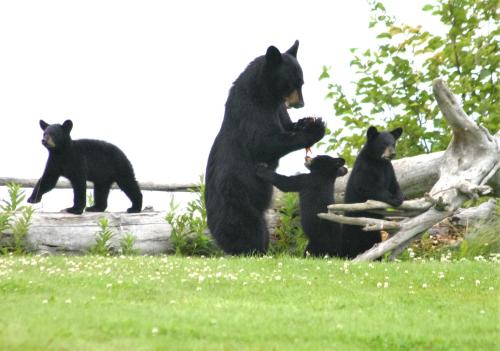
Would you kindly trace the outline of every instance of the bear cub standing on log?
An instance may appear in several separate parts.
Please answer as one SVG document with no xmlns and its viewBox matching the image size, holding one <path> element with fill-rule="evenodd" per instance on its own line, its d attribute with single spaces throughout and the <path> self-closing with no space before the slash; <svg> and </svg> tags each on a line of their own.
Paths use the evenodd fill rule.
<svg viewBox="0 0 500 351">
<path fill-rule="evenodd" d="M 142 204 L 142 195 L 131 164 L 123 152 L 114 145 L 103 141 L 90 139 L 72 140 L 70 135 L 73 125 L 72 120 L 66 120 L 62 125 L 58 124 L 51 125 L 40 119 L 40 126 L 44 133 L 42 143 L 49 150 L 49 157 L 43 175 L 37 183 L 28 201 L 30 203 L 39 203 L 43 195 L 54 188 L 60 175 L 65 177 L 71 182 L 74 194 L 74 206 L 63 210 L 66 212 L 81 215 L 86 205 L 86 180 L 94 182 L 94 206 L 87 208 L 86 211 L 93 212 L 103 212 L 107 207 L 107 200 L 111 186 L 115 182 L 131 201 L 133 205 L 126 212 L 131 213 L 141 212 Z"/>
<path fill-rule="evenodd" d="M 362 203 L 368 200 L 375 200 L 384 202 L 396 207 L 402 204 L 404 197 L 400 189 L 391 161 L 396 156 L 395 147 L 396 140 L 402 135 L 402 128 L 397 128 L 390 132 L 380 132 L 372 125 L 367 132 L 367 141 L 357 157 L 346 186 L 345 203 Z M 377 231 L 371 232 L 363 231 L 361 226 L 343 225 L 343 243 L 345 250 L 344 255 L 349 258 L 353 258 L 369 249 L 381 241 L 381 233 Z M 347 212 L 345 216 L 356 217 L 384 218 L 368 212 Z"/>
<path fill-rule="evenodd" d="M 301 223 L 305 234 L 309 240 L 305 254 L 322 257 L 326 255 L 333 256 L 342 256 L 341 227 L 339 224 L 318 218 L 317 214 L 328 212 L 327 206 L 334 203 L 334 186 L 336 178 L 347 174 L 347 168 L 344 166 L 345 160 L 341 158 L 333 158 L 326 155 L 322 155 L 311 158 L 307 156 L 305 166 L 310 170 L 310 174 L 300 174 L 287 177 L 276 173 L 264 164 L 257 164 L 257 175 L 264 180 L 271 183 L 283 192 L 299 192 L 299 196 Z"/>
</svg>

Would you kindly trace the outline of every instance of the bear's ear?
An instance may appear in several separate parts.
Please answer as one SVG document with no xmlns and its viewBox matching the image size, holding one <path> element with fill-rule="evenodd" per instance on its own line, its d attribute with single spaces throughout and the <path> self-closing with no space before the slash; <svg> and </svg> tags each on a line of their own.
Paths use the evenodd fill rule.
<svg viewBox="0 0 500 351">
<path fill-rule="evenodd" d="M 297 40 L 296 40 L 292 47 L 291 47 L 285 52 L 288 54 L 296 58 L 297 57 L 297 53 L 299 45 L 299 41 Z"/>
<path fill-rule="evenodd" d="M 71 120 L 67 120 L 63 123 L 62 128 L 69 134 L 71 132 L 73 125 L 72 121 Z"/>
<path fill-rule="evenodd" d="M 396 141 L 401 135 L 403 131 L 401 127 L 395 129 L 390 132 L 393 136 Z"/>
<path fill-rule="evenodd" d="M 274 46 L 270 46 L 267 50 L 265 57 L 266 57 L 266 62 L 272 65 L 277 65 L 282 62 L 282 56 L 279 50 Z"/>
<path fill-rule="evenodd" d="M 370 126 L 367 132 L 367 139 L 370 140 L 377 136 L 379 133 L 376 127 L 372 126 Z"/>
<path fill-rule="evenodd" d="M 42 120 L 40 120 L 39 123 L 40 126 L 43 131 L 45 131 L 45 130 L 49 125 L 49 124 Z"/>
</svg>

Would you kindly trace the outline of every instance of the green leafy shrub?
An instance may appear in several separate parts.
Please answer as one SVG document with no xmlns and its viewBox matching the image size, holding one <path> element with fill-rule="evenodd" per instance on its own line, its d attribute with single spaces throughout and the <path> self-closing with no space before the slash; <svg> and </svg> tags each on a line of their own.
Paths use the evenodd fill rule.
<svg viewBox="0 0 500 351">
<path fill-rule="evenodd" d="M 300 222 L 299 210 L 298 205 L 299 199 L 297 193 L 283 193 L 279 200 L 278 211 L 278 222 L 270 244 L 269 253 L 273 255 L 279 255 L 302 256 L 307 244 L 307 239 L 304 234 Z"/>
<path fill-rule="evenodd" d="M 99 225 L 100 229 L 96 234 L 96 238 L 95 239 L 96 243 L 89 248 L 89 253 L 95 255 L 108 256 L 113 253 L 113 249 L 111 245 L 111 240 L 114 236 L 114 234 L 109 227 L 109 222 L 106 217 L 102 217 L 99 221 Z"/>
<path fill-rule="evenodd" d="M 134 247 L 136 241 L 136 237 L 132 234 L 130 233 L 126 233 L 122 238 L 120 241 L 120 248 L 121 254 L 126 255 L 137 255 L 139 251 L 136 249 Z"/>
<path fill-rule="evenodd" d="M 182 213 L 178 215 L 179 205 L 175 203 L 173 195 L 171 198 L 169 211 L 166 216 L 166 220 L 171 226 L 171 231 L 170 240 L 174 251 L 176 255 L 197 256 L 203 255 L 206 256 L 218 255 L 221 253 L 214 241 L 209 234 L 206 216 L 205 194 L 205 185 L 203 181 L 203 176 L 200 176 L 199 190 L 190 190 L 197 195 L 194 200 L 188 202 L 186 210 Z"/>
<path fill-rule="evenodd" d="M 8 200 L 2 199 L 0 207 L 0 242 L 2 243 L 0 248 L 2 253 L 12 252 L 16 254 L 21 254 L 26 252 L 28 248 L 26 246 L 25 238 L 28 232 L 31 222 L 32 215 L 34 211 L 31 206 L 20 206 L 25 199 L 25 195 L 20 185 L 13 183 L 7 184 L 9 196 Z M 11 234 L 10 240 L 2 240 L 8 230 Z"/>
</svg>

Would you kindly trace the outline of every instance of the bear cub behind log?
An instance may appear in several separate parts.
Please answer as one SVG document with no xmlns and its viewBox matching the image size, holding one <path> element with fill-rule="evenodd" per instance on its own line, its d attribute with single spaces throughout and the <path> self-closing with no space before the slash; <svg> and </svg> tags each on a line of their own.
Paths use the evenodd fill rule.
<svg viewBox="0 0 500 351">
<path fill-rule="evenodd" d="M 395 129 L 390 132 L 380 132 L 372 125 L 367 132 L 367 140 L 357 157 L 346 186 L 345 203 L 362 203 L 368 200 L 376 200 L 384 202 L 396 207 L 402 204 L 404 197 L 400 189 L 391 161 L 396 156 L 395 147 L 396 140 L 402 135 L 402 128 Z M 381 235 L 380 231 L 370 232 L 363 231 L 361 226 L 343 225 L 343 244 L 345 248 L 344 255 L 349 258 L 355 257 L 381 241 Z M 364 212 L 347 212 L 345 216 L 356 217 L 384 218 L 382 216 Z"/>
<path fill-rule="evenodd" d="M 341 158 L 333 158 L 326 155 L 323 155 L 312 158 L 307 157 L 305 165 L 311 172 L 308 174 L 300 174 L 292 176 L 284 176 L 276 173 L 264 164 L 257 164 L 257 175 L 262 179 L 274 185 L 280 190 L 284 192 L 298 192 L 299 196 L 301 223 L 305 234 L 309 239 L 305 254 L 322 257 L 326 255 L 333 256 L 341 256 L 342 251 L 341 232 L 341 228 L 339 224 L 318 218 L 317 214 L 327 212 L 327 206 L 334 203 L 334 187 L 336 178 L 347 174 L 347 168 L 344 166 L 345 160 Z"/>
<path fill-rule="evenodd" d="M 103 212 L 107 207 L 107 200 L 111 186 L 115 182 L 131 201 L 132 205 L 126 212 L 131 213 L 141 212 L 142 204 L 142 195 L 131 164 L 124 153 L 116 146 L 105 141 L 86 139 L 72 140 L 70 135 L 73 125 L 72 120 L 67 120 L 62 124 L 49 124 L 40 119 L 40 126 L 44 133 L 42 143 L 49 150 L 49 155 L 43 175 L 37 183 L 28 201 L 30 203 L 39 203 L 43 195 L 54 188 L 60 175 L 66 178 L 71 182 L 74 194 L 73 206 L 63 211 L 75 214 L 81 214 L 86 206 L 86 180 L 94 182 L 94 205 L 85 210 L 91 212 Z"/>
</svg>

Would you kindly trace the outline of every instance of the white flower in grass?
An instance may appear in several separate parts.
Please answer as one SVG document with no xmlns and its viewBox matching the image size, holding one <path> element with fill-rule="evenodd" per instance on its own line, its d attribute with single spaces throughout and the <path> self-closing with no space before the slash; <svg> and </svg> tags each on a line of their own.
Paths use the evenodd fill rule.
<svg viewBox="0 0 500 351">
<path fill-rule="evenodd" d="M 376 284 L 377 288 L 381 288 L 383 286 L 381 282 L 377 282 L 377 286 Z"/>
<path fill-rule="evenodd" d="M 389 287 L 389 283 L 387 282 L 388 281 L 384 282 L 384 288 L 388 288 Z"/>
<path fill-rule="evenodd" d="M 65 302 L 67 304 L 71 304 L 72 302 L 72 300 L 70 299 L 66 299 Z"/>
<path fill-rule="evenodd" d="M 427 287 L 428 289 L 428 284 L 427 283 L 423 283 L 422 286 L 422 288 L 426 289 Z"/>
<path fill-rule="evenodd" d="M 153 327 L 151 331 L 151 332 L 153 335 L 157 335 L 159 332 L 159 328 L 155 327 Z"/>
<path fill-rule="evenodd" d="M 106 286 L 106 288 L 112 288 L 113 284 L 112 283 L 108 283 Z"/>
<path fill-rule="evenodd" d="M 480 280 L 475 279 L 477 280 L 475 280 L 475 285 L 478 286 L 480 285 Z"/>
<path fill-rule="evenodd" d="M 45 298 L 42 302 L 43 304 L 47 304 L 48 302 L 47 298 L 46 300 Z"/>
</svg>

